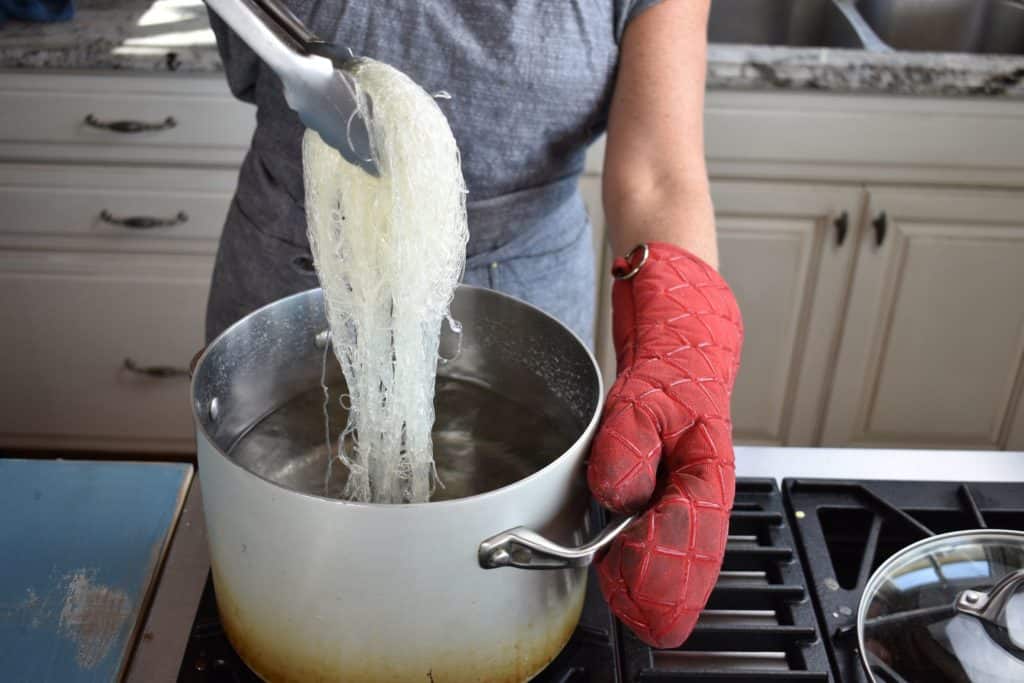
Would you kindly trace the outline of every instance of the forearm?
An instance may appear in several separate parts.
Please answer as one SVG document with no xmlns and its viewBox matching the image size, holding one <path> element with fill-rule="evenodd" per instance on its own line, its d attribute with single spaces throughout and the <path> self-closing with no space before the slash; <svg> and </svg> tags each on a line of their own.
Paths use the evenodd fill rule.
<svg viewBox="0 0 1024 683">
<path fill-rule="evenodd" d="M 708 0 L 665 0 L 639 16 L 627 27 L 621 47 L 620 67 L 610 108 L 603 180 L 603 198 L 609 240 L 616 255 L 621 255 L 640 242 L 665 242 L 685 248 L 717 268 L 714 214 L 709 192 L 703 145 L 703 118 Z"/>
<path fill-rule="evenodd" d="M 646 189 L 609 187 L 607 182 L 604 191 L 608 239 L 614 255 L 621 256 L 634 246 L 642 242 L 662 242 L 677 245 L 693 253 L 717 269 L 718 257 L 714 211 L 705 174 L 682 182 L 674 182 Z"/>
</svg>

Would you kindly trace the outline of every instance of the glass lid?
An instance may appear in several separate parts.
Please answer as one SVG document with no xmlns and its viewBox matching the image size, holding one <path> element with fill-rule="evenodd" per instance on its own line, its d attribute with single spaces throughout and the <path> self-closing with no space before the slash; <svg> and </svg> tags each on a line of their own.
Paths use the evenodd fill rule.
<svg viewBox="0 0 1024 683">
<path fill-rule="evenodd" d="M 867 584 L 859 607 L 857 627 L 862 662 L 875 681 L 887 683 L 941 683 L 948 680 L 960 683 L 1019 683 L 1024 681 L 1024 531 L 980 530 L 937 535 L 912 545 L 895 554 L 878 568 Z"/>
</svg>

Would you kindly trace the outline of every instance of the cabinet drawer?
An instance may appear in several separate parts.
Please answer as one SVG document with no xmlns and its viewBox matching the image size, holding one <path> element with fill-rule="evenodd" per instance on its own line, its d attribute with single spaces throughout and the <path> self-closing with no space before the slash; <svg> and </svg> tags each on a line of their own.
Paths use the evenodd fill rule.
<svg viewBox="0 0 1024 683">
<path fill-rule="evenodd" d="M 0 74 L 0 154 L 24 158 L 48 159 L 139 160 L 154 162 L 235 165 L 242 159 L 255 125 L 254 108 L 232 98 L 222 77 L 157 77 L 36 74 Z M 134 132 L 125 129 L 124 122 L 141 124 L 151 128 Z"/>
<path fill-rule="evenodd" d="M 5 360 L 0 366 L 0 445 L 14 447 L 45 447 L 67 449 L 114 449 L 144 451 L 191 451 L 193 435 L 186 376 L 154 378 L 125 369 L 126 358 L 140 366 L 166 366 L 184 369 L 203 342 L 203 319 L 212 262 L 210 258 L 95 254 L 0 252 L 0 353 Z"/>
<path fill-rule="evenodd" d="M 0 240 L 6 243 L 52 237 L 87 238 L 86 249 L 158 249 L 162 245 L 179 251 L 185 243 L 208 252 L 215 248 L 233 194 L 237 176 L 235 171 L 212 169 L 187 171 L 178 169 L 19 165 L 0 165 L 0 206 L 5 207 L 0 224 Z M 64 241 L 59 247 L 83 246 Z"/>
</svg>

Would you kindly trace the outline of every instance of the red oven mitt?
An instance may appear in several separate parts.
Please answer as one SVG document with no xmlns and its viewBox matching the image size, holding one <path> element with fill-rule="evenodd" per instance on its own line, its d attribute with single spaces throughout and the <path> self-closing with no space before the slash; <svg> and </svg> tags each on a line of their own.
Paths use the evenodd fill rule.
<svg viewBox="0 0 1024 683">
<path fill-rule="evenodd" d="M 735 488 L 735 480 L 729 400 L 739 366 L 743 332 L 739 307 L 727 283 L 713 268 L 689 252 L 669 244 L 653 243 L 635 248 L 629 257 L 617 260 L 612 273 L 618 278 L 613 287 L 613 332 L 619 375 L 609 393 L 602 422 L 589 456 L 588 481 L 595 498 L 609 510 L 626 514 L 647 510 L 613 542 L 596 564 L 601 588 L 613 612 L 643 640 L 654 647 L 677 647 L 688 637 L 715 584 L 723 558 Z"/>
</svg>

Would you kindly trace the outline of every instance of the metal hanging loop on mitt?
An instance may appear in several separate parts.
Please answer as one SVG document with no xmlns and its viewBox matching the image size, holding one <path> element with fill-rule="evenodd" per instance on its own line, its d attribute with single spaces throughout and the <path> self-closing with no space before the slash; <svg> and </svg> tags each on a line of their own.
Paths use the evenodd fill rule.
<svg viewBox="0 0 1024 683">
<path fill-rule="evenodd" d="M 636 276 L 648 261 L 650 253 L 649 246 L 645 243 L 641 243 L 633 247 L 622 259 L 616 259 L 612 269 L 612 274 L 615 279 L 620 280 L 628 280 Z M 637 254 L 640 254 L 639 260 L 634 264 Z"/>
</svg>

